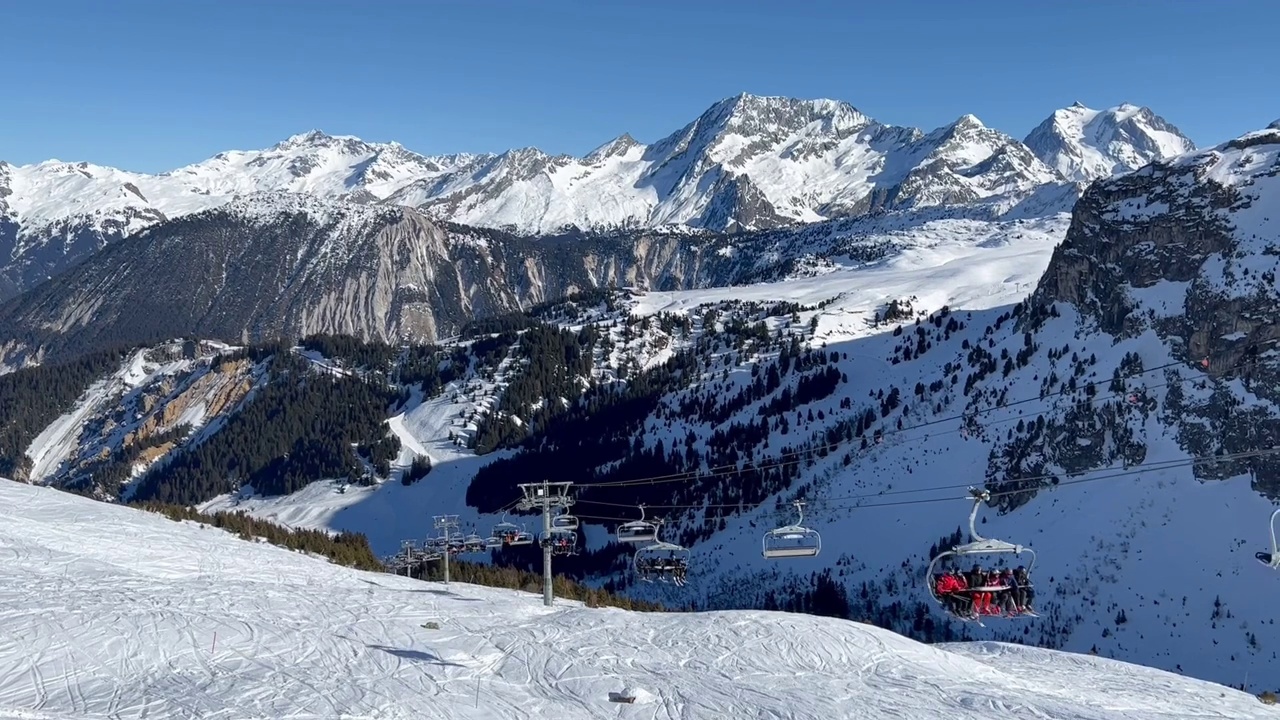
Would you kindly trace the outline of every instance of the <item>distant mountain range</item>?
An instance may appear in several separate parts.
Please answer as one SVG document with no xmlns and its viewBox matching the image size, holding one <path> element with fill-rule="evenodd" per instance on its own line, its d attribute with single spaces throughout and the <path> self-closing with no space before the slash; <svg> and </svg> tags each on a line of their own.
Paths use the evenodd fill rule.
<svg viewBox="0 0 1280 720">
<path fill-rule="evenodd" d="M 845 102 L 741 95 L 719 101 L 688 125 L 648 146 L 624 134 L 580 158 L 523 148 L 497 154 L 418 155 L 395 143 L 376 143 L 314 131 L 297 135 L 266 150 L 224 152 L 200 163 L 155 176 L 84 163 L 48 162 L 24 166 L 0 165 L 0 297 L 11 296 L 75 264 L 112 241 L 173 218 L 216 207 L 253 193 L 284 191 L 365 204 L 381 203 L 408 206 L 436 219 L 536 236 L 576 228 L 586 230 L 671 227 L 726 232 L 757 230 L 885 211 L 943 207 L 976 218 L 1031 217 L 1069 210 L 1086 183 L 1194 149 L 1193 143 L 1149 109 L 1126 105 L 1099 112 L 1077 105 L 1055 112 L 1021 143 L 967 115 L 931 132 L 879 123 Z"/>
</svg>

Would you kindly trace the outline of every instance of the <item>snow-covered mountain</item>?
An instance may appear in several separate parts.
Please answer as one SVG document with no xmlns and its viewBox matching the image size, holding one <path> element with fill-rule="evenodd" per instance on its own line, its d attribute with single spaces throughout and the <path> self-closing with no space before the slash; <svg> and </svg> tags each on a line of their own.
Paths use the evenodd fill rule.
<svg viewBox="0 0 1280 720">
<path fill-rule="evenodd" d="M 947 207 L 957 217 L 1038 217 L 1068 210 L 1078 195 L 1078 174 L 1065 158 L 1084 152 L 1120 159 L 1112 163 L 1089 160 L 1093 180 L 1102 165 L 1118 171 L 1173 149 L 1175 130 L 1145 111 L 1107 111 L 1088 123 L 1066 110 L 1061 131 L 1052 121 L 1032 148 L 968 115 L 932 132 L 880 124 L 844 102 L 741 95 L 721 100 L 677 132 L 646 146 L 625 134 L 581 158 L 548 155 L 533 147 L 496 154 L 418 155 L 395 143 L 375 143 L 314 131 L 294 136 L 266 150 L 225 152 L 197 164 L 154 176 L 56 160 L 22 167 L 0 163 L 0 274 L 0 294 L 11 295 L 71 266 L 112 241 L 156 223 L 216 207 L 252 193 L 285 191 L 332 199 L 407 205 L 438 219 L 529 234 L 555 233 L 567 228 L 596 229 L 675 227 L 730 231 L 754 230 L 889 210 Z"/>
<path fill-rule="evenodd" d="M 386 574 L 357 571 L 202 525 L 0 480 L 0 603 L 6 616 L 6 641 L 0 644 L 0 718 L 350 716 L 388 718 L 466 718 L 721 718 L 726 717 L 851 718 L 914 717 L 989 718 L 993 708 L 1010 717 L 1088 718 L 1092 720 L 1185 717 L 1275 718 L 1280 712 L 1244 692 L 1162 671 L 1100 658 L 997 643 L 922 645 L 887 631 L 853 622 L 776 612 L 640 613 L 561 600 L 545 609 L 539 595 L 453 583 L 447 586 Z M 611 693 L 635 699 L 629 705 L 611 701 Z"/>
<path fill-rule="evenodd" d="M 1137 169 L 1153 161 L 1175 157 L 1195 150 L 1195 144 L 1170 123 L 1147 108 L 1126 104 L 1100 111 L 1091 109 L 1078 102 L 1067 108 L 1057 110 L 1022 141 L 1041 160 L 1068 180 L 1085 184 Z"/>
<path fill-rule="evenodd" d="M 682 225 L 719 230 L 745 230 L 859 214 L 876 210 L 947 205 L 984 205 L 995 215 L 1005 211 L 1042 185 L 1060 180 L 1013 138 L 988 128 L 970 114 L 930 133 L 880 124 L 844 102 L 742 95 L 720 101 L 683 129 L 647 147 L 624 135 L 582 158 L 550 157 L 534 149 L 514 150 L 446 178 L 421 181 L 392 197 L 392 201 L 425 208 L 431 213 L 464 223 L 543 233 L 566 227 Z"/>
<path fill-rule="evenodd" d="M 1267 542 L 1266 521 L 1280 492 L 1280 444 L 1280 387 L 1272 319 L 1280 314 L 1280 288 L 1275 283 L 1280 129 L 1268 129 L 1089 186 L 1064 235 L 1059 218 L 990 221 L 928 215 L 923 210 L 726 237 L 702 254 L 733 265 L 708 286 L 692 280 L 646 292 L 594 293 L 476 324 L 433 348 L 344 351 L 322 358 L 295 349 L 325 375 L 368 375 L 380 390 L 354 399 L 304 393 L 297 362 L 271 364 L 280 347 L 245 354 L 241 423 L 212 419 L 176 441 L 165 434 L 196 403 L 164 410 L 203 370 L 147 366 L 144 382 L 111 392 L 87 387 L 79 403 L 40 416 L 46 434 L 23 413 L 24 435 L 6 437 L 3 447 L 24 449 L 35 478 L 112 495 L 130 487 L 172 501 L 239 508 L 294 524 L 363 531 L 382 554 L 432 532 L 423 517 L 458 512 L 465 527 L 486 531 L 518 495 L 513 483 L 546 477 L 577 482 L 584 554 L 556 561 L 563 571 L 642 597 L 708 609 L 791 607 L 829 610 L 922 638 L 982 637 L 1089 651 L 1263 690 L 1280 685 L 1272 655 L 1279 638 L 1270 601 L 1275 575 L 1252 558 Z M 997 494 L 980 521 L 982 533 L 1035 547 L 1040 619 L 984 629 L 958 625 L 938 612 L 923 583 L 929 557 L 952 540 L 969 508 L 963 488 L 984 484 Z M 667 520 L 663 537 L 693 550 L 688 587 L 637 583 L 629 569 L 630 551 L 610 542 L 610 530 L 637 516 L 640 503 Z M 777 563 L 760 558 L 761 532 L 794 519 L 787 503 L 806 497 L 805 523 L 824 533 L 820 558 Z M 327 450 L 326 438 L 307 435 L 332 418 L 374 418 L 396 449 L 371 449 L 367 433 L 339 444 L 347 464 L 308 475 L 305 463 Z M 526 242 L 582 259 L 574 236 Z M 683 256 L 705 236 L 692 235 L 658 255 Z M 415 481 L 407 472 L 418 455 L 431 459 L 430 474 Z M 531 564 L 535 557 L 512 551 L 499 561 Z M 44 397 L 53 383 L 31 381 L 31 397 Z M 639 243 L 625 233 L 613 238 L 660 248 L 656 232 Z M 371 484 L 337 490 L 362 474 Z M 531 278 L 550 266 L 526 265 Z"/>
<path fill-rule="evenodd" d="M 583 289 L 608 286 L 658 290 L 721 287 L 831 272 L 843 263 L 873 263 L 951 232 L 963 248 L 1025 228 L 1028 234 L 1063 233 L 1066 216 L 1038 220 L 982 221 L 949 220 L 944 210 L 892 213 L 735 235 L 637 229 L 600 235 L 576 233 L 533 239 L 431 220 L 415 209 L 282 192 L 248 194 L 220 207 L 162 222 L 105 249 L 69 271 L 57 283 L 46 283 L 0 306 L 0 362 L 12 367 L 38 361 L 65 359 L 87 351 L 193 335 L 235 342 L 254 342 L 319 333 L 345 333 L 368 339 L 430 341 L 455 334 L 468 320 L 515 311 Z"/>
</svg>

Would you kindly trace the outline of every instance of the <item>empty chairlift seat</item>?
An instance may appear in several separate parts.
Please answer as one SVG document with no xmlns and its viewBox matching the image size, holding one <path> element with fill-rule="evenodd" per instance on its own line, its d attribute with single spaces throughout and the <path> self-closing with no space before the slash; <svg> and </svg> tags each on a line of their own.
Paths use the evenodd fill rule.
<svg viewBox="0 0 1280 720">
<path fill-rule="evenodd" d="M 630 521 L 619 526 L 616 533 L 618 542 L 629 543 L 635 543 L 654 542 L 657 537 L 657 526 L 653 523 L 644 520 L 645 512 L 645 506 L 639 506 L 641 513 L 641 519 L 636 521 Z"/>
<path fill-rule="evenodd" d="M 762 540 L 762 554 L 765 559 L 772 559 L 812 557 L 819 555 L 821 548 L 821 537 L 818 531 L 802 526 L 804 501 L 797 500 L 793 503 L 797 508 L 798 518 L 795 524 L 774 529 L 765 533 Z"/>
</svg>

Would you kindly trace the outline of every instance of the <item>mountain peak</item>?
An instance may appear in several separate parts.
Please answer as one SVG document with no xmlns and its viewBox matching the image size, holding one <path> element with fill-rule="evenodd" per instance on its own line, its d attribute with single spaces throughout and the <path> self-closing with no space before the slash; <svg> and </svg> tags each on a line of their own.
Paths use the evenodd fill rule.
<svg viewBox="0 0 1280 720">
<path fill-rule="evenodd" d="M 326 133 L 318 129 L 313 129 L 303 133 L 299 133 L 291 136 L 279 144 L 294 146 L 309 144 L 321 141 L 329 137 Z"/>
<path fill-rule="evenodd" d="M 1194 144 L 1174 126 L 1144 106 L 1125 103 L 1100 111 L 1090 109 L 1078 101 L 1069 107 L 1054 112 L 1024 139 L 1024 143 L 1044 162 L 1070 181 L 1087 183 L 1118 173 L 1130 172 L 1155 160 L 1167 159 L 1194 150 Z"/>
<path fill-rule="evenodd" d="M 363 143 L 358 137 L 347 135 L 330 135 L 318 129 L 314 129 L 303 133 L 296 134 L 277 144 L 276 149 L 287 149 L 307 147 L 328 147 L 338 143 Z"/>
<path fill-rule="evenodd" d="M 1267 125 L 1268 129 L 1273 129 L 1280 130 L 1280 118 Z"/>
<path fill-rule="evenodd" d="M 600 162 L 611 157 L 623 155 L 633 148 L 642 145 L 628 133 L 624 133 L 616 138 L 603 144 L 590 152 L 583 160 L 592 163 Z"/>
</svg>

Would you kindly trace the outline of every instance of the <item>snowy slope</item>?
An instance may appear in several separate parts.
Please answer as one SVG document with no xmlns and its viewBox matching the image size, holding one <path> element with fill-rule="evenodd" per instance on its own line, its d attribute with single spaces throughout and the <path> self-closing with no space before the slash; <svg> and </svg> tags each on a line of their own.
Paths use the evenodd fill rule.
<svg viewBox="0 0 1280 720">
<path fill-rule="evenodd" d="M 1057 110 L 1026 137 L 1024 142 L 1038 158 L 1069 180 L 1087 184 L 1099 179 L 1134 170 L 1152 161 L 1171 158 L 1195 150 L 1195 145 L 1174 126 L 1147 108 L 1126 104 L 1100 111 L 1089 108 L 1078 102 L 1067 108 Z"/>
<path fill-rule="evenodd" d="M 0 717 L 14 719 L 100 717 L 418 717 L 467 718 L 710 718 L 714 717 L 865 718 L 899 717 L 1010 718 L 1270 718 L 1280 712 L 1226 687 L 1109 660 L 992 643 L 931 647 L 858 623 L 767 612 L 646 614 L 561 603 L 547 610 L 534 595 L 455 584 L 447 588 L 394 576 L 356 572 L 274 547 L 241 541 L 226 533 L 0 480 L 0 549 L 8 559 L 0 568 L 0 607 L 7 633 L 0 646 Z M 633 705 L 611 704 L 608 694 L 628 689 L 637 697 Z"/>
<path fill-rule="evenodd" d="M 857 242 L 868 246 L 891 245 L 898 249 L 890 258 L 867 265 L 832 252 L 821 267 L 786 281 L 686 291 L 636 293 L 626 310 L 634 322 L 663 312 L 685 313 L 709 304 L 781 300 L 810 304 L 828 301 L 818 315 L 817 343 L 846 341 L 886 332 L 871 326 L 870 319 L 887 300 L 914 297 L 922 307 L 936 308 L 945 305 L 977 309 L 997 308 L 1021 300 L 1031 291 L 1065 230 L 1067 217 L 1059 216 L 1036 221 L 989 222 L 940 219 L 917 226 L 879 228 L 874 233 L 858 227 Z M 468 483 L 478 468 L 510 452 L 481 456 L 450 441 L 451 435 L 466 439 L 475 429 L 474 422 L 459 417 L 490 411 L 505 382 L 506 360 L 492 382 L 473 377 L 453 385 L 434 399 L 416 397 L 401 413 L 389 419 L 389 427 L 407 448 L 415 448 L 432 459 L 435 469 L 427 482 L 406 488 L 394 481 L 372 488 L 352 488 L 338 495 L 333 482 L 323 481 L 293 495 L 272 497 L 224 495 L 200 506 L 203 511 L 242 510 L 295 527 L 347 529 L 365 533 L 378 554 L 397 552 L 402 539 L 424 535 L 423 517 L 441 513 L 458 513 L 463 527 L 486 530 L 501 517 L 483 515 L 460 503 Z M 634 358 L 638 367 L 653 367 L 669 358 L 678 345 L 656 332 L 641 334 L 627 346 L 617 348 L 610 357 L 597 360 L 600 373 L 612 377 L 615 369 Z M 888 362 L 876 362 L 875 378 L 890 378 Z M 593 320 L 605 326 L 621 319 L 604 315 Z M 868 373 L 864 354 L 858 373 Z"/>
</svg>

